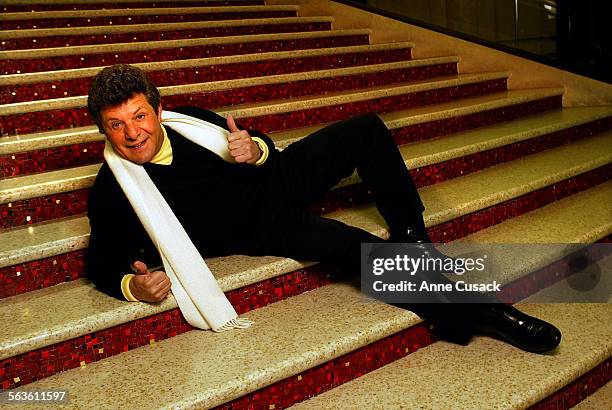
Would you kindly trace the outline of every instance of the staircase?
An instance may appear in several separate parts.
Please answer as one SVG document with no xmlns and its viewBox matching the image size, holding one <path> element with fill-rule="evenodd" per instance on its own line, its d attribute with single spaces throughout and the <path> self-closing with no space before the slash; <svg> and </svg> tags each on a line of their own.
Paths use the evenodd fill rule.
<svg viewBox="0 0 612 410">
<path fill-rule="evenodd" d="M 97 291 L 84 275 L 89 228 L 85 213 L 89 191 L 102 160 L 103 139 L 85 109 L 88 84 L 101 67 L 119 62 L 134 64 L 146 71 L 160 88 L 165 109 L 190 104 L 209 108 L 225 116 L 231 113 L 241 125 L 268 133 L 281 149 L 332 122 L 363 113 L 376 112 L 389 127 L 416 182 L 426 208 L 424 216 L 430 235 L 435 242 L 494 243 L 580 243 L 611 242 L 612 222 L 612 105 L 571 106 L 563 98 L 568 86 L 509 87 L 513 71 L 461 71 L 462 55 L 415 56 L 428 42 L 396 41 L 370 42 L 375 33 L 364 27 L 336 28 L 338 17 L 303 15 L 303 2 L 224 1 L 60 0 L 5 0 L 0 7 L 0 312 L 0 385 L 2 390 L 68 389 L 71 408 L 170 408 L 279 409 L 297 404 L 297 408 L 570 408 L 612 379 L 612 309 L 609 304 L 522 304 L 521 309 L 552 322 L 564 333 L 562 344 L 555 352 L 544 355 L 529 354 L 489 338 L 477 336 L 467 348 L 436 340 L 428 325 L 413 313 L 379 303 L 362 303 L 355 274 L 332 266 L 277 257 L 233 256 L 206 260 L 236 310 L 257 322 L 249 329 L 218 334 L 193 330 L 183 319 L 172 296 L 158 304 L 130 303 L 113 299 Z M 365 185 L 353 174 L 311 207 L 312 211 L 355 225 L 383 237 L 389 235 Z M 553 254 L 512 255 L 497 279 L 505 285 L 506 294 L 521 298 L 563 285 L 564 270 Z M 612 260 L 608 252 L 596 262 L 609 282 Z M 583 408 L 604 395 L 608 389 L 597 392 Z M 592 93 L 610 97 L 612 91 L 596 89 Z"/>
</svg>

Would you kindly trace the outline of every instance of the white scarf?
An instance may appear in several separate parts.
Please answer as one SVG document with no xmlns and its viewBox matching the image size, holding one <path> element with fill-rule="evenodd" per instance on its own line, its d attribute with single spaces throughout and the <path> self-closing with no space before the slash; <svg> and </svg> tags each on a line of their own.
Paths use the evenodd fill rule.
<svg viewBox="0 0 612 410">
<path fill-rule="evenodd" d="M 182 314 L 191 325 L 201 329 L 211 329 L 216 332 L 235 328 L 247 328 L 253 323 L 249 320 L 237 317 L 237 313 L 227 299 L 207 265 L 167 203 L 143 167 L 118 156 L 108 141 L 105 146 L 104 157 L 118 182 L 159 252 L 166 272 L 171 281 L 171 288 Z M 186 115 L 169 111 L 162 111 L 163 124 L 169 126 L 188 139 L 218 155 L 226 161 L 234 162 L 229 152 L 227 140 L 228 131 L 211 123 Z"/>
</svg>

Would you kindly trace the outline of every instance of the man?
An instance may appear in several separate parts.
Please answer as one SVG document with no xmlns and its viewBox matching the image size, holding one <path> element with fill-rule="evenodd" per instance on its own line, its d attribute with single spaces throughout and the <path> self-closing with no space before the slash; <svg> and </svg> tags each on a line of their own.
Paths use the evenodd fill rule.
<svg viewBox="0 0 612 410">
<path fill-rule="evenodd" d="M 198 250 L 207 257 L 235 254 L 273 255 L 340 264 L 355 271 L 359 271 L 361 243 L 382 241 L 364 230 L 306 212 L 307 206 L 356 170 L 373 193 L 377 208 L 389 226 L 392 241 L 424 244 L 430 242 L 422 218 L 423 205 L 402 158 L 387 128 L 376 115 L 365 115 L 331 125 L 293 144 L 279 153 L 269 137 L 255 130 L 241 130 L 230 116 L 226 119 L 210 111 L 192 107 L 174 110 L 228 129 L 228 149 L 235 163 L 226 162 L 214 153 L 190 141 L 171 128 L 162 126 L 162 107 L 158 90 L 139 69 L 126 65 L 117 65 L 103 69 L 93 81 L 89 92 L 88 107 L 95 122 L 120 157 L 143 166 Z M 88 267 L 89 275 L 100 290 L 116 297 L 156 303 L 165 298 L 170 290 L 170 280 L 162 270 L 150 271 L 147 267 L 159 264 L 159 255 L 106 163 L 100 170 L 90 196 L 88 213 L 91 226 Z M 545 351 L 553 348 L 560 342 L 560 333 L 554 326 L 526 315 L 511 307 L 499 304 L 450 305 L 438 304 L 402 305 L 437 323 L 442 336 L 465 343 L 474 330 L 486 332 L 529 351 Z M 423 253 L 435 254 L 435 249 L 422 246 Z"/>
</svg>

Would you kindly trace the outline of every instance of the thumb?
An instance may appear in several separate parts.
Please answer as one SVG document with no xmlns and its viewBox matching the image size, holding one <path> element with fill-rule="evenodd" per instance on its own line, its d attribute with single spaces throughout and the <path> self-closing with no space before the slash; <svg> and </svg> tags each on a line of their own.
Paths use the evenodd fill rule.
<svg viewBox="0 0 612 410">
<path fill-rule="evenodd" d="M 227 124 L 230 132 L 235 132 L 240 131 L 235 122 L 231 114 L 227 116 Z"/>
<path fill-rule="evenodd" d="M 135 271 L 134 273 L 137 275 L 149 274 L 146 264 L 140 261 L 135 261 L 132 265 Z"/>
</svg>

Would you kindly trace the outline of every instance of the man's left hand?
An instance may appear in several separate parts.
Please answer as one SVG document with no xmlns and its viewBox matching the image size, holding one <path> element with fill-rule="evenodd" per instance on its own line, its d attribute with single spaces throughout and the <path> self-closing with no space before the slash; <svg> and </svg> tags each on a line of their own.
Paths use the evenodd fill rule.
<svg viewBox="0 0 612 410">
<path fill-rule="evenodd" d="M 232 116 L 228 114 L 227 123 L 230 133 L 228 137 L 228 145 L 231 155 L 237 163 L 243 163 L 254 164 L 261 157 L 262 153 L 257 144 L 252 139 L 246 130 L 239 130 Z"/>
</svg>

